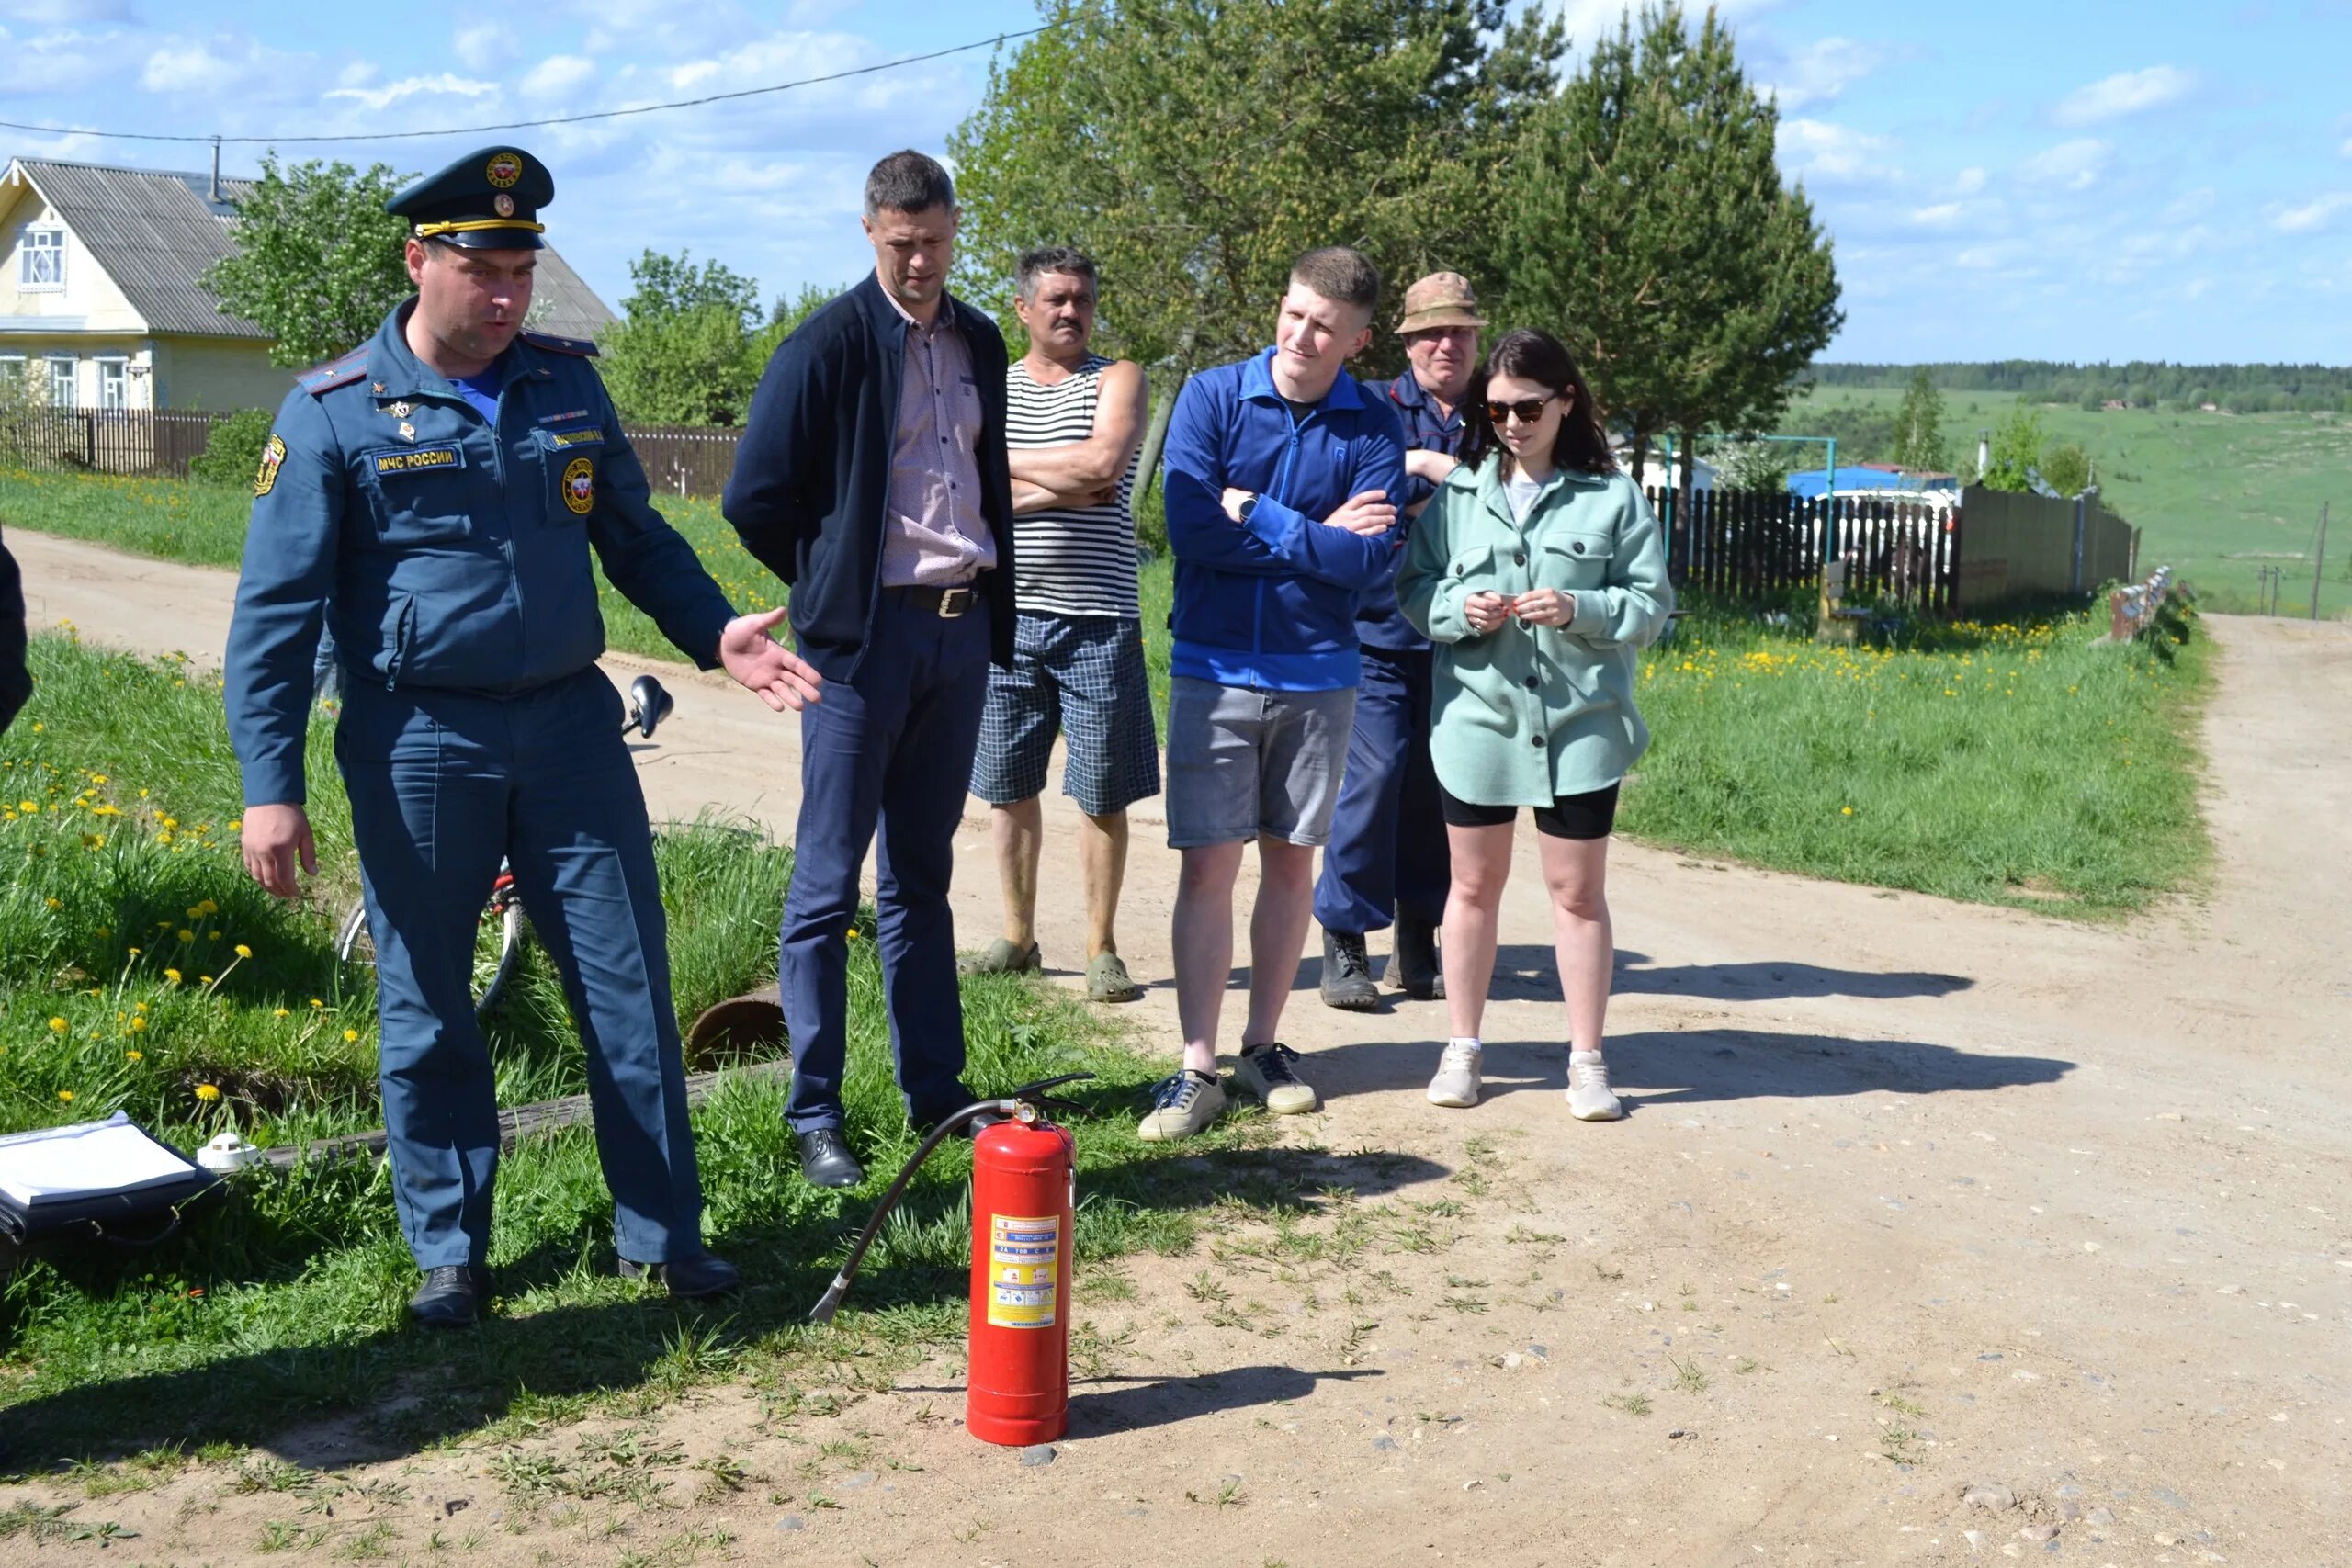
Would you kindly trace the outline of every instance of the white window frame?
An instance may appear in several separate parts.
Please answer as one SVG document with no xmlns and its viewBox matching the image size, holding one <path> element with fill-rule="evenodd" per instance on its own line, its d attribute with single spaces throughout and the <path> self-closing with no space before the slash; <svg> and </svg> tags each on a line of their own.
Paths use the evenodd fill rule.
<svg viewBox="0 0 2352 1568">
<path fill-rule="evenodd" d="M 79 406 L 79 358 L 69 352 L 45 354 L 44 362 L 49 378 L 49 404 L 54 408 L 75 408 Z M 61 397 L 61 378 L 62 383 L 62 393 Z"/>
<path fill-rule="evenodd" d="M 62 292 L 65 287 L 66 230 L 61 225 L 29 226 L 23 231 L 18 254 L 19 263 L 17 287 L 19 292 Z M 36 276 L 45 271 L 46 276 Z"/>
<path fill-rule="evenodd" d="M 126 355 L 100 355 L 96 360 L 98 368 L 97 408 L 105 412 L 122 412 L 128 408 L 129 361 Z"/>
</svg>

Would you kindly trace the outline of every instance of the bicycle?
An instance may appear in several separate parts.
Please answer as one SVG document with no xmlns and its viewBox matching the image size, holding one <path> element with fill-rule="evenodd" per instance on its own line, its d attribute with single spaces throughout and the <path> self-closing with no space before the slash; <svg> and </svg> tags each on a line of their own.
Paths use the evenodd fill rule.
<svg viewBox="0 0 2352 1568">
<path fill-rule="evenodd" d="M 520 968 L 526 932 L 525 910 L 509 863 L 503 860 L 478 922 L 473 986 L 477 1019 L 486 1018 L 502 999 Z M 649 740 L 674 706 L 674 698 L 654 675 L 641 673 L 631 684 L 621 732 L 636 731 Z M 346 974 L 362 965 L 373 968 L 375 953 L 368 931 L 366 902 L 363 897 L 348 911 L 340 927 L 335 948 L 340 971 Z"/>
</svg>

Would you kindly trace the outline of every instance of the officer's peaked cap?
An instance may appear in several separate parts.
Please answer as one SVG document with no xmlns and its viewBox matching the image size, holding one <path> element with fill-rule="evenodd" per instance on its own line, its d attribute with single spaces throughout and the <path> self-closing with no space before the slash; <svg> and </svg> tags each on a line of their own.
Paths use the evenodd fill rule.
<svg viewBox="0 0 2352 1568">
<path fill-rule="evenodd" d="M 387 201 L 386 211 L 410 220 L 412 235 L 470 248 L 501 249 L 536 249 L 543 247 L 538 212 L 552 201 L 555 185 L 547 165 L 527 152 L 513 147 L 491 146 L 462 157 L 437 173 L 421 178 Z"/>
</svg>

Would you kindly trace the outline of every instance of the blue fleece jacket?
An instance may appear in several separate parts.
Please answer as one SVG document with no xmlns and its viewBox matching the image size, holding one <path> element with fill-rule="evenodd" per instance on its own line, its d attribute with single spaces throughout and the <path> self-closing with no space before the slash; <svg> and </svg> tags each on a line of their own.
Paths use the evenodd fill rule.
<svg viewBox="0 0 2352 1568">
<path fill-rule="evenodd" d="M 1353 494 L 1374 489 L 1399 500 L 1404 489 L 1402 426 L 1385 396 L 1369 395 L 1343 370 L 1320 403 L 1296 414 L 1273 386 L 1271 348 L 1250 359 L 1205 371 L 1187 382 L 1174 409 L 1165 449 L 1167 525 L 1175 570 L 1171 673 L 1229 685 L 1279 691 L 1317 691 L 1353 687 L 1360 677 L 1355 613 L 1361 594 L 1392 579 L 1403 533 L 1367 537 L 1323 523 Z M 1247 524 L 1235 523 L 1221 505 L 1227 487 L 1249 491 L 1260 497 Z"/>
</svg>

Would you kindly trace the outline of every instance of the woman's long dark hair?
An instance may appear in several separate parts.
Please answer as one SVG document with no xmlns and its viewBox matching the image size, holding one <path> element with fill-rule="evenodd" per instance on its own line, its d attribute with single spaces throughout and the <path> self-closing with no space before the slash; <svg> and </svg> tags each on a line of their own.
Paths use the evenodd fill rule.
<svg viewBox="0 0 2352 1568">
<path fill-rule="evenodd" d="M 1507 466 L 1510 457 L 1486 414 L 1488 384 L 1503 375 L 1537 383 L 1555 393 L 1573 389 L 1573 403 L 1563 414 L 1552 454 L 1555 466 L 1603 476 L 1616 471 L 1599 408 L 1573 356 L 1555 337 L 1540 330 L 1521 328 L 1506 333 L 1494 345 L 1475 376 L 1464 402 L 1466 426 L 1461 460 L 1473 467 L 1498 454 Z"/>
</svg>

